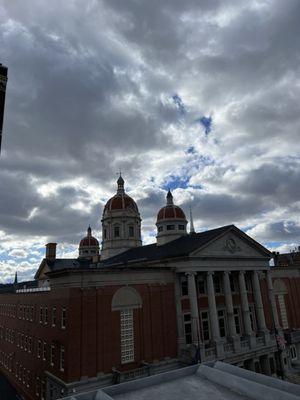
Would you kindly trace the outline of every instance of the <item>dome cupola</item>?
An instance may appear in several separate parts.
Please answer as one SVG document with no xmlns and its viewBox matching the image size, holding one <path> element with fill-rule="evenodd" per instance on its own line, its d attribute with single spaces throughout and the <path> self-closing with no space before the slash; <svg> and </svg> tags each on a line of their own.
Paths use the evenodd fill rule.
<svg viewBox="0 0 300 400">
<path fill-rule="evenodd" d="M 157 215 L 157 220 L 156 224 L 157 228 L 157 245 L 161 245 L 170 241 L 176 239 L 181 236 L 187 234 L 186 228 L 187 224 L 186 216 L 183 211 L 180 207 L 175 205 L 173 201 L 173 196 L 170 190 L 169 190 L 166 197 L 167 201 L 166 205 L 160 209 Z"/>
<path fill-rule="evenodd" d="M 130 248 L 139 246 L 142 244 L 141 239 L 141 219 L 137 205 L 133 199 L 125 193 L 124 182 L 121 173 L 117 181 L 117 191 L 115 195 L 108 200 L 104 208 L 102 219 L 102 245 L 101 258 L 104 259 L 111 257 Z"/>
<path fill-rule="evenodd" d="M 91 258 L 94 256 L 99 255 L 99 244 L 98 240 L 94 237 L 92 235 L 92 231 L 90 225 L 87 230 L 87 235 L 80 241 L 79 248 L 79 257 L 82 258 Z"/>
</svg>

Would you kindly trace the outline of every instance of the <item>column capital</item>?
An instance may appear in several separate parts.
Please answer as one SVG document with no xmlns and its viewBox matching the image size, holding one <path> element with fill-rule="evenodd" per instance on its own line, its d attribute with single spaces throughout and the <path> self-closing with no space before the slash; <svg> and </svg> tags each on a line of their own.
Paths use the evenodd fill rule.
<svg viewBox="0 0 300 400">
<path fill-rule="evenodd" d="M 230 275 L 231 273 L 231 271 L 223 271 L 224 275 Z"/>
<path fill-rule="evenodd" d="M 214 272 L 212 271 L 207 271 L 207 276 L 213 276 L 214 274 Z"/>
<path fill-rule="evenodd" d="M 246 271 L 242 270 L 240 270 L 239 273 L 241 275 L 245 275 Z"/>
<path fill-rule="evenodd" d="M 197 272 L 195 271 L 187 271 L 189 272 L 185 272 L 185 276 L 196 276 L 197 274 Z"/>
</svg>

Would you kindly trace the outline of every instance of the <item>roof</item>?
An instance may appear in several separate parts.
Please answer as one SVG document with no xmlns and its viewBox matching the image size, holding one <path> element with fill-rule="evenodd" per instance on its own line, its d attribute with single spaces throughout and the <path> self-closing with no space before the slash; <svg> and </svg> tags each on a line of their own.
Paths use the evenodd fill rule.
<svg viewBox="0 0 300 400">
<path fill-rule="evenodd" d="M 273 253 L 274 260 L 275 264 L 275 266 L 280 267 L 287 267 L 289 266 L 300 267 L 300 251 L 293 251 L 289 253 L 281 253 L 283 254 L 277 253 Z"/>
<path fill-rule="evenodd" d="M 168 258 L 172 258 L 188 256 L 189 254 L 232 228 L 238 229 L 233 225 L 229 225 L 218 228 L 198 233 L 193 233 L 188 235 L 184 235 L 179 238 L 159 246 L 156 243 L 144 246 L 132 248 L 126 251 L 104 261 L 104 265 L 109 265 L 111 264 L 131 262 L 140 260 L 151 261 Z"/>
<path fill-rule="evenodd" d="M 158 222 L 165 219 L 181 219 L 186 220 L 186 217 L 182 209 L 178 206 L 171 204 L 173 205 L 167 205 L 161 208 L 158 213 L 157 216 L 157 222 Z"/>
<path fill-rule="evenodd" d="M 104 213 L 108 211 L 121 210 L 127 209 L 130 208 L 134 210 L 134 211 L 138 213 L 138 208 L 134 200 L 129 196 L 125 193 L 118 193 L 108 200 L 104 208 Z"/>
</svg>

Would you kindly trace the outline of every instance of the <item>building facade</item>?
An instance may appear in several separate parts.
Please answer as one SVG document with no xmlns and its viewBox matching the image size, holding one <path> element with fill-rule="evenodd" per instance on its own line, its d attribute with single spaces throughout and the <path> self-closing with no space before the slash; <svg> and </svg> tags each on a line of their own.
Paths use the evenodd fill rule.
<svg viewBox="0 0 300 400">
<path fill-rule="evenodd" d="M 79 257 L 75 259 L 57 259 L 55 243 L 46 244 L 46 254 L 35 276 L 34 281 L 3 286 L 0 291 L 0 367 L 2 372 L 26 399 L 55 399 L 93 388 L 176 368 L 193 363 L 214 360 L 219 360 L 269 375 L 280 375 L 289 365 L 289 353 L 279 348 L 285 318 L 276 312 L 280 303 L 276 294 L 277 287 L 268 264 L 273 254 L 233 225 L 199 233 L 186 231 L 187 221 L 183 210 L 174 204 L 172 194 L 168 192 L 166 205 L 159 210 L 157 217 L 157 242 L 142 247 L 140 233 L 141 221 L 137 204 L 125 193 L 124 181 L 120 176 L 116 195 L 105 204 L 102 220 L 102 250 L 99 256 L 99 244 L 89 228 L 86 236 L 79 244 Z"/>
</svg>

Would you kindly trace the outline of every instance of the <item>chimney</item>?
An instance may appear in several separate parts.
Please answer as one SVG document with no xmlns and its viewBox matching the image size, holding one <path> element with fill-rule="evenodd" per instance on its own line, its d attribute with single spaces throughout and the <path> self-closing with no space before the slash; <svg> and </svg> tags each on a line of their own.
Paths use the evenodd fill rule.
<svg viewBox="0 0 300 400">
<path fill-rule="evenodd" d="M 56 248 L 57 244 L 55 243 L 50 243 L 46 244 L 46 253 L 45 258 L 49 260 L 55 260 L 56 258 Z"/>
</svg>

